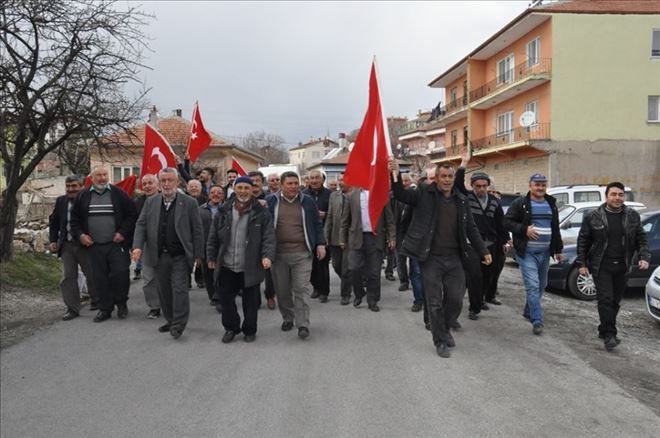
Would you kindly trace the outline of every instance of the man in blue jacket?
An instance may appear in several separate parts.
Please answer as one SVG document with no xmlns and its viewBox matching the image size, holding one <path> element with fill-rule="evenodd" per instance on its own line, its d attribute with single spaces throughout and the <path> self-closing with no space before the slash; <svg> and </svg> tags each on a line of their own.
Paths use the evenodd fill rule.
<svg viewBox="0 0 660 438">
<path fill-rule="evenodd" d="M 298 336 L 302 339 L 309 337 L 309 313 L 310 279 L 313 256 L 321 260 L 325 257 L 325 239 L 317 205 L 311 197 L 300 192 L 300 177 L 294 172 L 284 172 L 281 176 L 281 190 L 267 197 L 268 206 L 273 218 L 276 237 L 276 256 L 271 269 L 280 310 L 283 318 L 282 331 L 290 331 L 296 325 L 298 329 Z"/>
</svg>

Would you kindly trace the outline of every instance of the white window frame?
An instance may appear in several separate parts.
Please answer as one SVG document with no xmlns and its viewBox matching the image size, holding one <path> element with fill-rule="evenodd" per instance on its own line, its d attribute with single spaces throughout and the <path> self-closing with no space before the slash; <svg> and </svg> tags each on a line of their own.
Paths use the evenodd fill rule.
<svg viewBox="0 0 660 438">
<path fill-rule="evenodd" d="M 507 143 L 511 143 L 513 139 L 513 127 L 514 111 L 506 111 L 508 112 L 501 113 L 496 116 L 496 136 L 498 139 L 507 137 L 508 139 Z M 503 121 L 502 126 L 500 123 L 501 119 Z M 509 129 L 500 129 L 503 128 L 508 128 Z M 507 126 L 503 126 L 506 124 Z"/>
<path fill-rule="evenodd" d="M 512 53 L 498 61 L 496 73 L 497 83 L 498 86 L 506 83 L 510 83 L 514 81 L 515 67 L 515 57 L 513 53 Z M 505 69 L 503 74 L 501 74 L 500 69 L 501 64 L 502 66 L 503 64 Z M 506 67 L 508 63 L 508 68 Z"/>
<path fill-rule="evenodd" d="M 124 179 L 133 174 L 137 175 L 137 173 L 133 170 L 138 169 L 138 173 L 140 169 L 134 166 L 112 166 L 112 175 L 113 183 L 116 183 Z M 121 178 L 117 179 L 115 177 L 115 170 L 116 170 L 119 169 Z"/>
<path fill-rule="evenodd" d="M 457 104 L 458 98 L 457 91 L 457 87 L 453 87 L 450 91 L 450 102 L 453 107 L 455 107 Z"/>
<path fill-rule="evenodd" d="M 450 144 L 452 148 L 456 146 L 457 146 L 458 135 L 458 131 L 456 130 L 452 130 L 450 134 Z"/>
<path fill-rule="evenodd" d="M 660 28 L 653 28 L 651 32 L 651 59 L 660 59 Z M 654 38 L 658 33 L 658 46 L 654 48 L 653 41 L 654 43 Z M 654 51 L 655 49 L 656 53 L 654 55 Z"/>
<path fill-rule="evenodd" d="M 535 119 L 533 124 L 528 127 L 527 128 L 528 131 L 532 131 L 538 129 L 539 121 L 539 103 L 538 99 L 525 103 L 525 112 L 530 111 L 534 113 L 535 115 Z"/>
<path fill-rule="evenodd" d="M 652 123 L 660 123 L 660 96 L 656 95 L 649 95 L 648 98 L 647 121 L 647 122 Z M 656 119 L 651 119 L 651 110 L 653 107 L 653 98 L 655 101 L 655 105 Z"/>
<path fill-rule="evenodd" d="M 527 43 L 526 47 L 527 63 L 527 67 L 529 68 L 540 63 L 540 37 L 537 37 Z M 534 44 L 534 53 L 530 57 L 530 46 Z"/>
</svg>

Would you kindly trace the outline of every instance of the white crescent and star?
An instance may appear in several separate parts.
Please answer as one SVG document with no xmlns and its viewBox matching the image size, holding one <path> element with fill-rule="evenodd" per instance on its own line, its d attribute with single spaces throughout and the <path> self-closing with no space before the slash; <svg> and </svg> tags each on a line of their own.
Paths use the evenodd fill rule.
<svg viewBox="0 0 660 438">
<path fill-rule="evenodd" d="M 159 147 L 155 147 L 152 151 L 151 156 L 152 157 L 156 156 L 161 164 L 161 168 L 166 168 L 167 166 L 167 160 L 163 153 L 161 152 Z"/>
</svg>

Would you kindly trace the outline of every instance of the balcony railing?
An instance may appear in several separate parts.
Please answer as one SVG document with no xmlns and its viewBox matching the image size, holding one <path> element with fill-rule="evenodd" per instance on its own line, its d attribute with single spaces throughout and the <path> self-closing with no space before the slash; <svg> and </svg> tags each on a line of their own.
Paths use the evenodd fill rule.
<svg viewBox="0 0 660 438">
<path fill-rule="evenodd" d="M 500 75 L 493 80 L 475 89 L 471 90 L 470 95 L 470 102 L 474 102 L 496 91 L 500 88 L 519 81 L 527 77 L 542 74 L 547 74 L 551 73 L 551 68 L 552 62 L 551 58 L 540 58 L 537 63 L 531 65 L 526 61 Z"/>
<path fill-rule="evenodd" d="M 550 123 L 544 123 L 542 124 L 538 124 L 528 127 L 520 127 L 507 131 L 495 134 L 490 136 L 475 140 L 471 142 L 473 150 L 477 151 L 493 147 L 504 146 L 515 143 L 531 140 L 550 139 Z"/>
<path fill-rule="evenodd" d="M 468 101 L 467 96 L 463 96 L 455 100 L 451 101 L 445 105 L 440 107 L 436 110 L 434 110 L 432 120 L 436 120 L 444 117 L 448 115 L 459 111 L 467 107 Z"/>
<path fill-rule="evenodd" d="M 465 146 L 461 143 L 462 144 L 449 145 L 445 147 L 445 156 L 447 157 L 451 157 L 460 155 L 464 152 Z"/>
</svg>

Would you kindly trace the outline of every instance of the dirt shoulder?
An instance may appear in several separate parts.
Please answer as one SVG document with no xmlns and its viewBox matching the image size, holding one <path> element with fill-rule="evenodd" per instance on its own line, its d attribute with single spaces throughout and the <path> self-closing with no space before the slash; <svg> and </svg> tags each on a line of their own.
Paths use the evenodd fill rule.
<svg viewBox="0 0 660 438">
<path fill-rule="evenodd" d="M 3 286 L 0 298 L 0 350 L 15 344 L 23 339 L 32 335 L 39 330 L 49 326 L 61 318 L 64 308 L 61 299 L 57 294 L 40 291 L 36 291 L 8 286 Z"/>
</svg>

